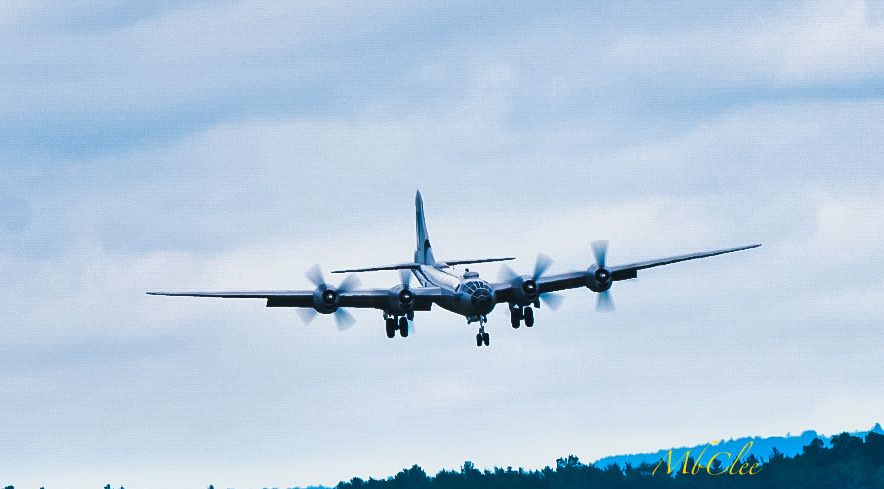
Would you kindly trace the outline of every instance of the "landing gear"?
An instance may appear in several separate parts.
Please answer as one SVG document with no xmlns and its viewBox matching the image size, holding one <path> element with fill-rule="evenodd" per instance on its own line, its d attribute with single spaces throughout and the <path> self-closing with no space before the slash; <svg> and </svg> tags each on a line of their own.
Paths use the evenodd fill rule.
<svg viewBox="0 0 884 489">
<path fill-rule="evenodd" d="M 404 338 L 408 336 L 409 333 L 408 328 L 408 320 L 405 316 L 401 316 L 398 321 L 398 327 L 400 334 L 400 336 Z"/>
<path fill-rule="evenodd" d="M 401 337 L 406 338 L 409 334 L 409 326 L 408 322 L 413 316 L 413 312 L 411 317 L 405 316 L 395 316 L 384 313 L 387 337 L 392 339 L 396 336 L 396 332 L 399 331 Z"/>
<path fill-rule="evenodd" d="M 388 338 L 394 338 L 396 331 L 396 322 L 395 318 L 391 317 L 386 317 L 386 333 Z"/>
<path fill-rule="evenodd" d="M 523 313 L 525 324 L 528 328 L 533 327 L 534 323 L 534 318 L 533 309 L 530 307 L 525 307 Z"/>
<path fill-rule="evenodd" d="M 477 347 L 485 346 L 489 346 L 490 344 L 490 337 L 489 333 L 485 332 L 483 333 L 478 333 L 476 336 Z"/>
<path fill-rule="evenodd" d="M 532 307 L 528 306 L 524 307 L 514 304 L 510 305 L 511 321 L 512 328 L 519 328 L 523 319 L 527 327 L 533 327 L 534 323 L 534 315 Z"/>
<path fill-rule="evenodd" d="M 490 337 L 489 333 L 485 332 L 485 324 L 487 320 L 484 316 L 479 316 L 478 320 L 480 324 L 479 330 L 476 336 L 477 347 L 486 346 L 490 346 Z"/>
</svg>

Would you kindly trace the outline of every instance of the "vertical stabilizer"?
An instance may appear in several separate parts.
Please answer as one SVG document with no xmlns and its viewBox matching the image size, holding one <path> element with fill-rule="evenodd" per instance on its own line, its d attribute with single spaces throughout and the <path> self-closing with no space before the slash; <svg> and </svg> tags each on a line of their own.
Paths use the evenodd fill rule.
<svg viewBox="0 0 884 489">
<path fill-rule="evenodd" d="M 420 191 L 417 191 L 415 199 L 416 223 L 416 229 L 417 245 L 414 260 L 416 263 L 427 264 L 431 265 L 435 263 L 431 248 L 425 221 L 425 217 L 422 198 Z"/>
</svg>

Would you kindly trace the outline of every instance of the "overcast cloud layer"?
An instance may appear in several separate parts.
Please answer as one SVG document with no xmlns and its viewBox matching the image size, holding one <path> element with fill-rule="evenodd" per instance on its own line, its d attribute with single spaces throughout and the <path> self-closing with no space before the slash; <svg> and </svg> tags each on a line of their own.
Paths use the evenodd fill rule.
<svg viewBox="0 0 884 489">
<path fill-rule="evenodd" d="M 330 484 L 356 475 L 382 477 L 417 462 L 430 472 L 471 459 L 479 466 L 542 466 L 572 452 L 584 459 L 751 434 L 868 429 L 884 411 L 884 264 L 884 7 L 880 2 L 786 3 L 748 11 L 743 2 L 663 5 L 527 5 L 501 11 L 500 4 L 381 2 L 371 8 L 336 2 L 65 2 L 65 6 L 13 0 L 0 16 L 0 343 L 0 482 L 25 487 L 217 487 L 251 487 Z M 435 250 L 440 258 L 513 255 L 527 272 L 538 250 L 556 257 L 555 271 L 586 267 L 592 239 L 611 240 L 610 262 L 620 262 L 761 241 L 759 250 L 649 271 L 614 288 L 617 313 L 597 315 L 590 291 L 572 290 L 558 313 L 540 309 L 536 328 L 512 330 L 503 307 L 491 317 L 492 348 L 473 347 L 474 327 L 441 310 L 419 315 L 415 336 L 386 340 L 379 311 L 355 311 L 358 327 L 342 335 L 325 316 L 304 327 L 292 310 L 265 309 L 261 302 L 146 297 L 145 290 L 176 288 L 306 288 L 303 271 L 317 261 L 327 268 L 407 261 L 413 249 L 413 193 L 422 190 Z M 395 274 L 365 275 L 365 286 L 391 286 Z M 482 266 L 483 277 L 496 278 L 496 266 Z"/>
</svg>

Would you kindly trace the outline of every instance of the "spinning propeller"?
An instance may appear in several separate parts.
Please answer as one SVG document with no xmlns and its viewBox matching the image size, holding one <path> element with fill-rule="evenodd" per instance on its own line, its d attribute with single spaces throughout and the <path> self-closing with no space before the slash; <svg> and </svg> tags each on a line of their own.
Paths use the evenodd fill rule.
<svg viewBox="0 0 884 489">
<path fill-rule="evenodd" d="M 610 273 L 606 268 L 606 257 L 608 245 L 608 241 L 604 240 L 594 241 L 591 245 L 595 258 L 596 265 L 591 270 L 596 283 L 599 288 L 596 309 L 602 312 L 612 312 L 615 308 L 613 300 L 611 295 L 610 288 L 612 282 Z"/>
<path fill-rule="evenodd" d="M 359 277 L 354 274 L 348 275 L 342 283 L 336 287 L 329 285 L 326 281 L 319 265 L 315 264 L 305 272 L 305 276 L 316 288 L 314 295 L 314 307 L 298 309 L 298 313 L 305 324 L 309 324 L 315 317 L 317 313 L 334 314 L 338 330 L 344 331 L 352 327 L 355 322 L 355 317 L 340 306 L 340 294 L 359 288 Z"/>
<path fill-rule="evenodd" d="M 519 275 L 516 271 L 506 264 L 502 265 L 499 274 L 500 280 L 511 283 L 517 289 L 520 303 L 530 303 L 537 299 L 541 300 L 546 305 L 552 309 L 557 310 L 563 301 L 563 297 L 559 294 L 551 292 L 542 293 L 538 294 L 538 285 L 537 281 L 543 276 L 555 260 L 545 254 L 539 253 L 536 259 L 532 275 L 530 276 Z"/>
<path fill-rule="evenodd" d="M 400 269 L 398 270 L 400 277 L 400 283 L 406 288 L 410 288 L 410 283 L 412 276 L 411 269 Z"/>
<path fill-rule="evenodd" d="M 398 271 L 402 288 L 398 293 L 398 299 L 401 305 L 407 305 L 413 308 L 415 298 L 413 293 L 410 288 L 410 285 L 412 277 L 412 273 L 410 269 L 399 269 Z M 415 332 L 414 320 L 408 320 L 408 333 L 411 334 Z"/>
</svg>

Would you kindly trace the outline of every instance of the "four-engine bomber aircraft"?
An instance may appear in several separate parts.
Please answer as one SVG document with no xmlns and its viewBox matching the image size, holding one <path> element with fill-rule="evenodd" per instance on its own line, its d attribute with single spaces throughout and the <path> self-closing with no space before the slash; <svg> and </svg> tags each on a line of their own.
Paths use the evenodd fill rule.
<svg viewBox="0 0 884 489">
<path fill-rule="evenodd" d="M 419 190 L 415 199 L 417 246 L 412 262 L 383 266 L 333 271 L 332 273 L 352 273 L 338 286 L 327 284 L 317 264 L 307 271 L 306 276 L 315 286 L 315 290 L 146 292 L 150 295 L 265 299 L 267 307 L 298 307 L 305 322 L 309 322 L 318 313 L 335 315 L 339 329 L 348 329 L 356 321 L 344 308 L 372 308 L 381 310 L 386 321 L 386 335 L 393 339 L 398 331 L 402 337 L 407 337 L 416 311 L 429 311 L 433 304 L 465 317 L 468 323 L 479 322 L 476 346 L 489 345 L 490 339 L 485 327 L 487 316 L 498 303 L 508 303 L 513 328 L 518 328 L 523 321 L 528 328 L 534 325 L 534 308 L 539 308 L 542 301 L 555 310 L 562 299 L 555 291 L 585 287 L 598 294 L 597 310 L 612 310 L 613 304 L 609 290 L 614 282 L 636 278 L 639 270 L 758 247 L 757 244 L 613 266 L 606 264 L 607 242 L 597 241 L 592 244 L 596 263 L 587 269 L 552 275 L 544 275 L 553 261 L 548 257 L 539 254 L 532 275 L 520 275 L 505 265 L 501 270 L 500 281 L 493 283 L 481 279 L 478 273 L 467 269 L 460 271 L 453 265 L 506 261 L 514 257 L 436 261 L 434 257 L 426 228 L 422 197 Z M 401 283 L 391 288 L 359 289 L 356 273 L 380 270 L 399 270 Z M 421 287 L 411 287 L 410 280 L 413 273 Z"/>
</svg>

